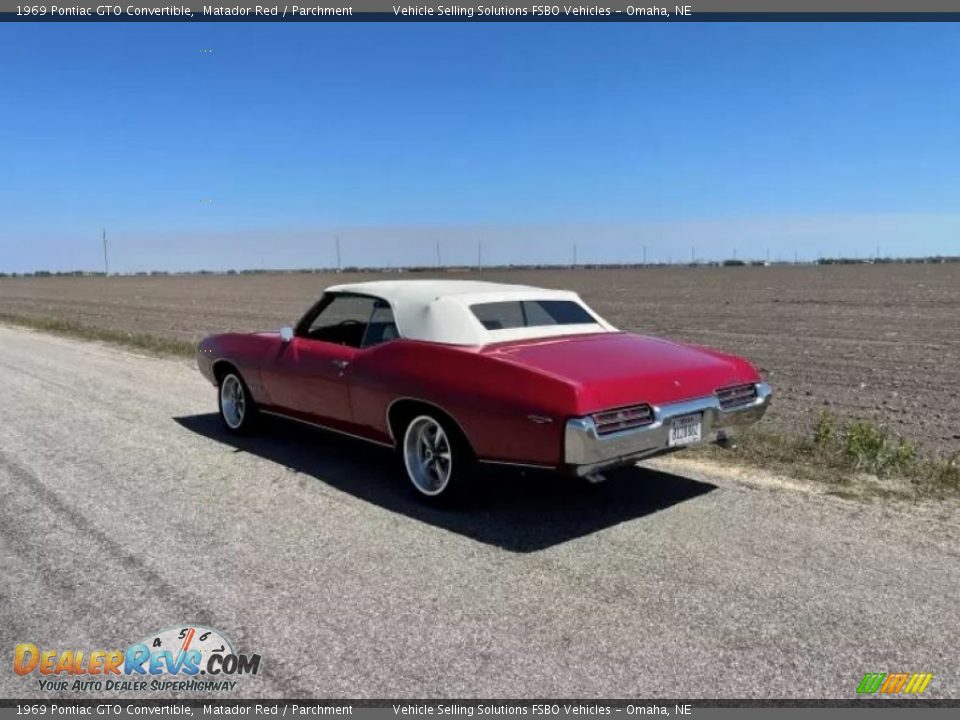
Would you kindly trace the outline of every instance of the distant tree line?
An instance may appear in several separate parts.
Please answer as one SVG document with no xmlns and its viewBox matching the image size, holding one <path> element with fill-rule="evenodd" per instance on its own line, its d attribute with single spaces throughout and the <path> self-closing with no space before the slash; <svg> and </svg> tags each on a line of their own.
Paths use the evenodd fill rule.
<svg viewBox="0 0 960 720">
<path fill-rule="evenodd" d="M 440 271 L 447 273 L 465 273 L 481 269 L 485 271 L 532 270 L 565 268 L 574 269 L 623 269 L 664 268 L 681 266 L 694 267 L 731 267 L 785 265 L 844 265 L 867 264 L 933 264 L 960 263 L 960 256 L 930 256 L 926 257 L 898 258 L 882 257 L 872 258 L 820 258 L 812 262 L 800 262 L 730 259 L 719 261 L 697 261 L 690 263 L 581 263 L 574 265 L 542 264 L 507 264 L 475 266 L 437 266 L 371 267 L 349 266 L 339 269 L 331 267 L 279 269 L 249 269 L 217 271 L 203 269 L 194 271 L 144 271 L 110 274 L 131 277 L 237 275 L 282 274 L 377 273 L 434 273 Z M 0 278 L 35 277 L 39 278 L 60 277 L 105 277 L 104 271 L 56 271 L 38 270 L 33 272 L 13 273 L 0 272 Z"/>
<path fill-rule="evenodd" d="M 822 258 L 818 260 L 818 264 L 826 265 L 841 264 L 928 264 L 934 264 L 953 263 L 960 262 L 960 256 L 929 256 L 927 257 L 901 258 L 879 257 L 866 259 L 860 258 Z"/>
</svg>

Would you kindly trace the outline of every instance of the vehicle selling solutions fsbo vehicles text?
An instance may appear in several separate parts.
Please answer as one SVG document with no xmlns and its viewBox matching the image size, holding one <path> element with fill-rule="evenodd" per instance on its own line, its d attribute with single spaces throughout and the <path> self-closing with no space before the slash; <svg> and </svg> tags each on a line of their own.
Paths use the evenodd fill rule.
<svg viewBox="0 0 960 720">
<path fill-rule="evenodd" d="M 624 9 L 614 9 L 609 6 L 571 4 L 557 5 L 534 5 L 529 8 L 525 7 L 480 5 L 473 6 L 440 4 L 435 6 L 427 5 L 393 5 L 392 10 L 395 16 L 412 17 L 461 17 L 465 18 L 502 16 L 525 17 L 551 17 L 562 16 L 585 17 L 600 17 L 616 15 L 660 17 L 671 17 L 669 10 L 665 7 L 628 6 Z M 677 16 L 689 16 L 693 14 L 692 5 L 674 6 L 673 14 Z"/>
</svg>

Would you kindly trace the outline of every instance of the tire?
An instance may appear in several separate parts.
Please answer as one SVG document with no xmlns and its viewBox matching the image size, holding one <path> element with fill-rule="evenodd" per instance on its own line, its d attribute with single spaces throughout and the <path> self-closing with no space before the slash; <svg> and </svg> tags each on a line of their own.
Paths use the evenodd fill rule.
<svg viewBox="0 0 960 720">
<path fill-rule="evenodd" d="M 476 463 L 472 450 L 458 428 L 445 418 L 426 412 L 412 418 L 407 424 L 398 448 L 405 471 L 417 496 L 428 503 L 442 505 L 462 504 L 468 500 L 475 485 Z"/>
<path fill-rule="evenodd" d="M 248 388 L 239 373 L 231 368 L 221 379 L 218 389 L 218 403 L 221 421 L 226 430 L 233 434 L 245 434 L 253 428 L 257 419 L 257 408 Z"/>
</svg>

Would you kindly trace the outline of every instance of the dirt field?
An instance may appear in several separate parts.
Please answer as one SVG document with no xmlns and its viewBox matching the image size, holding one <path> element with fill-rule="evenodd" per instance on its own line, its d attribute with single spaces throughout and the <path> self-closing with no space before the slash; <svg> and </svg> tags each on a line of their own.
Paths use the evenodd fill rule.
<svg viewBox="0 0 960 720">
<path fill-rule="evenodd" d="M 918 443 L 928 451 L 944 457 L 960 450 L 960 265 L 865 265 L 820 267 L 684 268 L 632 270 L 524 270 L 455 275 L 577 290 L 597 310 L 620 328 L 701 343 L 744 355 L 759 365 L 776 390 L 775 403 L 766 423 L 787 431 L 805 430 L 821 408 L 843 416 L 871 419 Z M 328 284 L 377 279 L 376 275 L 275 274 L 271 275 L 181 277 L 0 279 L 0 313 L 69 319 L 85 324 L 195 340 L 212 331 L 273 329 L 294 320 Z"/>
</svg>

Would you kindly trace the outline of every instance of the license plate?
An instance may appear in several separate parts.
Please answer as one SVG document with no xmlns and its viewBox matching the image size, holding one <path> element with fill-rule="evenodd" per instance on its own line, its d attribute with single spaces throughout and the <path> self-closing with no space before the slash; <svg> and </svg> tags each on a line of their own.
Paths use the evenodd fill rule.
<svg viewBox="0 0 960 720">
<path fill-rule="evenodd" d="M 668 442 L 668 446 L 672 447 L 686 445 L 701 441 L 701 414 L 696 414 L 678 417 L 671 420 L 669 425 Z"/>
</svg>

